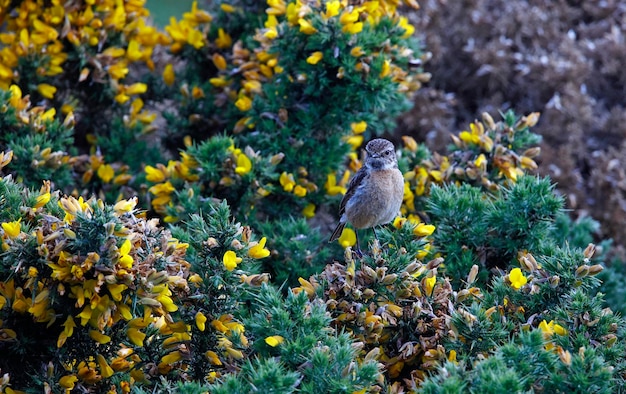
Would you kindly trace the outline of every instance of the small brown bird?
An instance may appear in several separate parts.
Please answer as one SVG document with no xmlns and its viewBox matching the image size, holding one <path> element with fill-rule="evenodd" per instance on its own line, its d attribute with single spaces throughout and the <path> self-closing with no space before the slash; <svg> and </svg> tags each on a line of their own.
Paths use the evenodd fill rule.
<svg viewBox="0 0 626 394">
<path fill-rule="evenodd" d="M 359 245 L 357 229 L 370 228 L 391 222 L 398 214 L 403 200 L 404 186 L 403 174 L 398 169 L 394 145 L 388 140 L 379 138 L 370 141 L 365 147 L 366 155 L 364 164 L 350 180 L 347 191 L 340 204 L 340 220 L 328 242 L 332 242 L 339 238 L 345 226 L 348 222 L 355 228 L 356 240 L 356 252 L 358 256 L 363 256 Z M 375 228 L 374 233 L 377 239 Z"/>
</svg>

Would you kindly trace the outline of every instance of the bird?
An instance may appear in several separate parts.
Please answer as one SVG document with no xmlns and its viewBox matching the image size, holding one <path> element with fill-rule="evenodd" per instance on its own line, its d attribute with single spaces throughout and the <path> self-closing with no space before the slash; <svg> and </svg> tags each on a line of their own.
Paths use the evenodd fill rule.
<svg viewBox="0 0 626 394">
<path fill-rule="evenodd" d="M 340 217 L 339 221 L 328 242 L 332 242 L 339 238 L 346 224 L 350 223 L 355 229 L 356 239 L 356 246 L 355 253 L 362 258 L 362 252 L 359 245 L 357 229 L 373 228 L 374 234 L 377 240 L 375 226 L 383 225 L 392 221 L 399 213 L 404 193 L 404 177 L 398 168 L 397 159 L 393 143 L 383 138 L 377 138 L 368 142 L 365 148 L 365 157 L 363 165 L 350 180 L 347 190 L 340 203 L 339 212 Z"/>
</svg>

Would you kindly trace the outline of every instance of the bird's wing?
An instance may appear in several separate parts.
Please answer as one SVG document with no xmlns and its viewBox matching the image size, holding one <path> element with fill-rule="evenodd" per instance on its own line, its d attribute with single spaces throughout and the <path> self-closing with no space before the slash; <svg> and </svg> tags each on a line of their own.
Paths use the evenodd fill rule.
<svg viewBox="0 0 626 394">
<path fill-rule="evenodd" d="M 349 183 L 347 190 L 340 203 L 339 212 L 340 218 L 345 212 L 345 207 L 347 202 L 355 193 L 358 188 L 361 184 L 364 179 L 367 175 L 367 171 L 363 165 L 352 178 Z"/>
</svg>

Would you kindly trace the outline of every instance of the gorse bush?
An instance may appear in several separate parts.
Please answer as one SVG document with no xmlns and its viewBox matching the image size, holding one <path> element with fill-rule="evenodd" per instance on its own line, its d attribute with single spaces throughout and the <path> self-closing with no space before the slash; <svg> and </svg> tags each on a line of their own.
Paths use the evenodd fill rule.
<svg viewBox="0 0 626 394">
<path fill-rule="evenodd" d="M 413 94 L 430 76 L 419 67 L 427 58 L 407 17 L 418 6 L 412 1 L 215 1 L 203 9 L 197 5 L 160 31 L 150 25 L 144 2 L 96 1 L 87 3 L 22 1 L 0 3 L 0 126 L 0 237 L 0 391 L 4 392 L 174 392 L 189 393 L 276 392 L 339 393 L 587 391 L 606 392 L 624 390 L 624 321 L 610 309 L 598 289 L 608 242 L 593 246 L 593 220 L 570 221 L 550 179 L 535 176 L 540 137 L 532 132 L 540 114 L 520 116 L 509 110 L 496 120 L 486 113 L 453 138 L 448 152 L 432 152 L 406 135 L 396 153 L 406 183 L 400 216 L 376 233 L 361 231 L 369 246 L 363 258 L 354 257 L 355 231 L 347 227 L 336 244 L 326 242 L 339 202 L 351 177 L 364 163 L 358 151 L 365 141 L 393 130 L 396 118 L 409 108 Z"/>
</svg>

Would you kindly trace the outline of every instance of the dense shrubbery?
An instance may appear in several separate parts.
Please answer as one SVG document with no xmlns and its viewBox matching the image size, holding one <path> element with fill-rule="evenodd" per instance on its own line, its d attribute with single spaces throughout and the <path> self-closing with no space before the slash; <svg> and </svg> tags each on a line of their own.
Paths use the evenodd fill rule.
<svg viewBox="0 0 626 394">
<path fill-rule="evenodd" d="M 407 136 L 397 151 L 406 186 L 401 215 L 376 238 L 367 235 L 368 253 L 358 260 L 352 254 L 356 233 L 347 228 L 336 244 L 326 244 L 328 217 L 335 209 L 350 177 L 362 164 L 358 151 L 364 142 L 393 128 L 396 117 L 409 108 L 413 93 L 430 77 L 418 68 L 426 58 L 405 15 L 414 1 L 316 1 L 218 2 L 205 11 L 195 6 L 160 32 L 148 24 L 144 4 L 103 0 L 85 4 L 27 1 L 1 4 L 0 137 L 0 221 L 2 229 L 0 264 L 0 389 L 4 392 L 213 392 L 310 392 L 347 393 L 423 391 L 427 392 L 565 390 L 604 392 L 624 389 L 624 321 L 607 307 L 599 290 L 602 255 L 590 244 L 594 221 L 571 222 L 549 179 L 536 176 L 539 136 L 531 132 L 540 114 L 518 116 L 510 110 L 495 121 L 487 112 L 455 136 L 448 152 L 434 153 Z"/>
</svg>

